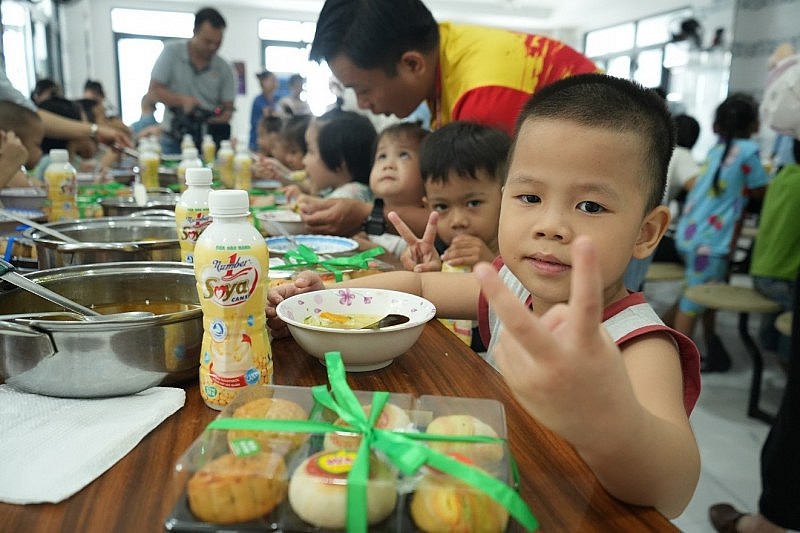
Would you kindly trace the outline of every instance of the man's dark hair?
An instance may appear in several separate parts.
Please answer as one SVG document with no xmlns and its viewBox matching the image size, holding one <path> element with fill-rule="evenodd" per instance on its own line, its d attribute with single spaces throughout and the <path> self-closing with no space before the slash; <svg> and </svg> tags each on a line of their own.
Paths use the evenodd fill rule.
<svg viewBox="0 0 800 533">
<path fill-rule="evenodd" d="M 602 74 L 578 74 L 553 83 L 537 91 L 522 108 L 515 127 L 515 140 L 524 122 L 541 119 L 569 121 L 583 126 L 636 135 L 643 144 L 643 164 L 647 171 L 642 177 L 645 199 L 645 213 L 660 205 L 665 188 L 667 169 L 675 143 L 675 132 L 674 123 L 664 101 L 653 91 L 631 81 Z M 516 146 L 515 142 L 510 153 L 512 158 Z"/>
<path fill-rule="evenodd" d="M 478 179 L 478 172 L 482 170 L 489 174 L 491 178 L 501 184 L 505 182 L 508 154 L 511 143 L 510 137 L 504 132 L 492 127 L 468 121 L 454 121 L 434 131 L 423 140 L 420 151 L 420 162 L 421 172 L 424 182 L 447 183 L 451 172 L 461 177 Z"/>
<path fill-rule="evenodd" d="M 88 79 L 85 83 L 84 87 L 84 91 L 90 91 L 104 98 L 105 97 L 105 93 L 102 85 L 99 81 Z"/>
<path fill-rule="evenodd" d="M 420 0 L 326 0 L 317 21 L 316 31 L 309 56 L 312 61 L 329 61 L 342 53 L 360 69 L 380 68 L 389 76 L 396 75 L 396 65 L 405 51 L 415 50 L 425 53 L 431 52 L 438 46 L 439 38 L 438 26 L 430 11 Z"/>
<path fill-rule="evenodd" d="M 204 22 L 208 22 L 212 27 L 218 29 L 227 27 L 225 20 L 222 16 L 215 8 L 205 7 L 195 13 L 194 31 L 196 32 Z"/>
<path fill-rule="evenodd" d="M 49 78 L 44 78 L 37 81 L 34 88 L 31 92 L 30 96 L 31 100 L 36 101 L 38 96 L 52 90 L 52 96 L 63 96 L 63 92 L 60 86 L 53 80 Z"/>
<path fill-rule="evenodd" d="M 52 113 L 74 120 L 81 121 L 81 112 L 78 104 L 68 99 L 57 97 L 52 97 L 39 104 L 39 107 Z M 44 153 L 48 153 L 52 149 L 67 149 L 67 141 L 62 139 L 57 139 L 46 136 L 42 139 L 41 148 Z"/>
<path fill-rule="evenodd" d="M 335 170 L 340 168 L 344 164 L 355 181 L 368 185 L 374 153 L 373 148 L 377 133 L 371 121 L 365 116 L 355 112 L 333 109 L 316 119 L 319 126 L 317 142 L 321 159 L 328 168 Z"/>
</svg>

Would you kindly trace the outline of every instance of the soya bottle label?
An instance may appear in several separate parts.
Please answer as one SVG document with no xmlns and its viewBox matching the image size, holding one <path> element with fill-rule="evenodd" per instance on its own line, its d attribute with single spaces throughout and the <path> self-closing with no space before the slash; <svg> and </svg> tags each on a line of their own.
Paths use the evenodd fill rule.
<svg viewBox="0 0 800 533">
<path fill-rule="evenodd" d="M 215 250 L 206 250 L 205 242 L 201 241 L 196 249 L 196 267 L 198 290 L 203 311 L 204 333 L 201 355 L 200 379 L 201 395 L 208 406 L 217 409 L 222 409 L 244 386 L 270 383 L 272 375 L 272 354 L 267 336 L 265 320 L 266 284 L 267 277 L 259 258 L 261 250 L 254 250 L 255 246 L 239 246 L 242 250 L 232 253 L 226 250 L 227 246 L 212 246 Z M 264 244 L 263 257 L 267 257 L 266 245 Z"/>
<path fill-rule="evenodd" d="M 140 163 L 141 165 L 141 180 L 147 189 L 155 189 L 159 187 L 159 167 L 160 163 L 157 154 L 153 154 L 149 157 L 143 157 Z"/>
<path fill-rule="evenodd" d="M 194 263 L 194 251 L 196 243 L 202 233 L 211 222 L 209 214 L 208 208 L 196 208 L 186 207 L 178 203 L 175 209 L 176 222 L 178 226 L 178 237 L 181 250 L 182 261 L 188 263 Z"/>
<path fill-rule="evenodd" d="M 77 219 L 79 215 L 76 198 L 77 186 L 76 173 L 70 168 L 54 168 L 55 166 L 46 168 L 44 175 L 47 184 L 48 196 L 47 206 L 48 208 L 48 220 L 52 222 L 56 221 L 73 220 Z"/>
</svg>

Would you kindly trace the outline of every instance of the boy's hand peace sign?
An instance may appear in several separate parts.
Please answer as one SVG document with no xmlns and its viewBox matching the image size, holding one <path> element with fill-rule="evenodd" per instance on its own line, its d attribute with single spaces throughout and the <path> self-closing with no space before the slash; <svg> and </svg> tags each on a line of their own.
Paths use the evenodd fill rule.
<svg viewBox="0 0 800 533">
<path fill-rule="evenodd" d="M 430 213 L 423 237 L 419 239 L 395 211 L 390 211 L 387 215 L 388 220 L 393 224 L 398 233 L 407 243 L 408 247 L 403 253 L 401 257 L 402 266 L 406 269 L 414 272 L 441 271 L 441 261 L 435 246 L 437 230 L 438 213 L 434 211 Z"/>
</svg>

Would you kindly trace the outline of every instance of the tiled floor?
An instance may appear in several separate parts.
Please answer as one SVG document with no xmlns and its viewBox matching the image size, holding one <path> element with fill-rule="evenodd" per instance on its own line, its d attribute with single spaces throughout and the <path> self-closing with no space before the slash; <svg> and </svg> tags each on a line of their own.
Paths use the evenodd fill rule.
<svg viewBox="0 0 800 533">
<path fill-rule="evenodd" d="M 733 360 L 733 368 L 725 374 L 703 374 L 700 400 L 690 418 L 700 447 L 702 466 L 700 481 L 693 499 L 684 513 L 672 522 L 680 529 L 688 533 L 714 533 L 707 516 L 709 506 L 718 502 L 730 502 L 740 509 L 750 511 L 756 509 L 760 490 L 759 455 L 769 427 L 763 422 L 747 417 L 746 412 L 752 365 L 738 335 L 737 326 L 738 315 L 731 313 L 719 313 L 717 319 L 718 332 Z M 784 372 L 776 365 L 773 353 L 764 351 L 765 367 L 762 389 L 762 409 L 774 414 L 779 403 L 785 381 Z M 674 302 L 681 286 L 675 282 L 649 283 L 645 290 L 649 301 L 660 314 Z M 750 328 L 754 335 L 759 318 L 751 315 Z M 747 278 L 738 278 L 733 283 L 747 283 Z"/>
</svg>

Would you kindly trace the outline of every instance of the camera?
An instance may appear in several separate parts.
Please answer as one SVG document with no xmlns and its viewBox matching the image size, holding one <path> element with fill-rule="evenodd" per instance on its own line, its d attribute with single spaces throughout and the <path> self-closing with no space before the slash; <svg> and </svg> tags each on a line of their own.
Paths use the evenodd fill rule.
<svg viewBox="0 0 800 533">
<path fill-rule="evenodd" d="M 221 115 L 223 111 L 222 107 L 217 107 L 212 110 L 205 109 L 197 106 L 188 113 L 184 111 L 182 107 L 169 108 L 173 115 L 171 127 L 169 134 L 176 142 L 180 143 L 185 134 L 190 134 L 197 146 L 201 146 L 203 135 L 207 133 L 211 135 L 217 145 L 224 139 L 230 138 L 230 124 L 217 124 L 207 123 L 210 118 Z"/>
</svg>

